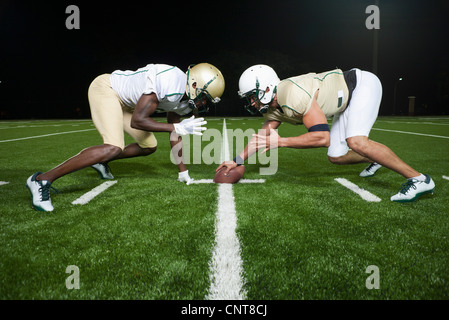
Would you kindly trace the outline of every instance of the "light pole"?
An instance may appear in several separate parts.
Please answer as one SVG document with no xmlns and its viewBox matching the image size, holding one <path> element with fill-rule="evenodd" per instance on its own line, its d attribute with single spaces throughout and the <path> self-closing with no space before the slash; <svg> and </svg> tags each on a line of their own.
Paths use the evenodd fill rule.
<svg viewBox="0 0 449 320">
<path fill-rule="evenodd" d="M 401 76 L 395 83 L 394 90 L 394 114 L 397 115 L 398 111 L 396 107 L 396 99 L 397 87 L 400 81 L 404 80 L 403 79 Z"/>
</svg>

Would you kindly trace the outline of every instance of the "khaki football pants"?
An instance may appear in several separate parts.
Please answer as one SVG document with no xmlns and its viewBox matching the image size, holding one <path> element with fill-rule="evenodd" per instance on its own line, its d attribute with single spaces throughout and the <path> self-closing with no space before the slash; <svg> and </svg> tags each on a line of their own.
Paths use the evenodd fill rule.
<svg viewBox="0 0 449 320">
<path fill-rule="evenodd" d="M 152 132 L 143 131 L 131 128 L 131 121 L 133 109 L 125 106 L 111 86 L 110 78 L 110 74 L 104 74 L 97 77 L 91 84 L 88 91 L 88 96 L 91 112 L 92 119 L 95 126 L 102 137 L 103 143 L 113 145 L 119 147 L 123 150 L 125 146 L 124 136 L 124 132 L 130 135 L 137 143 L 142 148 L 153 148 L 157 146 L 157 140 Z"/>
</svg>

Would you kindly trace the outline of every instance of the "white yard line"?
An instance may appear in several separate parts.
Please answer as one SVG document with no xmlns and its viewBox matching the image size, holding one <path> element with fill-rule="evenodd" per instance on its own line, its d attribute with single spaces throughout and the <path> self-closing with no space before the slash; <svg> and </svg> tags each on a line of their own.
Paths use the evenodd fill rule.
<svg viewBox="0 0 449 320">
<path fill-rule="evenodd" d="M 369 192 L 359 187 L 353 183 L 343 178 L 335 178 L 334 180 L 338 182 L 350 190 L 354 192 L 360 196 L 366 201 L 371 202 L 380 202 L 381 200 L 380 198 Z"/>
<path fill-rule="evenodd" d="M 218 208 L 216 213 L 215 234 L 216 232 L 215 244 L 210 263 L 210 276 L 211 284 L 206 299 L 211 300 L 244 300 L 246 297 L 246 293 L 243 288 L 244 283 L 242 261 L 240 254 L 240 244 L 236 233 L 237 221 L 233 191 L 233 184 L 218 184 Z M 221 157 L 221 161 L 230 160 L 230 157 L 225 120 L 223 120 L 223 139 Z"/>
<path fill-rule="evenodd" d="M 68 123 L 57 124 L 53 124 L 31 125 L 27 125 L 7 126 L 1 126 L 1 123 L 0 126 L 0 130 L 18 129 L 29 128 L 43 128 L 58 127 L 62 127 L 79 126 L 85 124 L 83 123 L 71 123 L 67 122 Z M 93 126 L 93 124 L 90 125 Z"/>
<path fill-rule="evenodd" d="M 442 178 L 448 180 L 449 180 L 449 176 L 447 176 L 443 175 Z"/>
<path fill-rule="evenodd" d="M 4 140 L 0 140 L 0 143 L 7 142 L 18 141 L 32 139 L 38 138 L 51 136 L 58 135 L 73 133 L 83 132 L 97 130 L 94 128 L 90 129 L 88 129 L 72 131 L 63 132 L 48 134 L 43 135 L 26 137 L 14 139 Z"/>
<path fill-rule="evenodd" d="M 242 179 L 237 183 L 265 183 L 265 179 Z"/>
<path fill-rule="evenodd" d="M 236 234 L 237 221 L 233 191 L 233 184 L 218 184 L 218 191 L 219 195 L 218 202 L 218 210 L 216 214 L 215 237 L 215 246 L 212 255 L 212 259 L 210 263 L 211 275 L 210 273 L 211 285 L 206 299 L 211 300 L 243 300 L 247 297 L 243 289 L 244 280 L 242 275 L 243 271 L 239 240 Z"/>
<path fill-rule="evenodd" d="M 376 123 L 396 123 L 400 124 L 425 125 L 432 125 L 432 126 L 436 125 L 445 126 L 449 126 L 449 123 L 428 122 L 426 121 L 402 121 L 386 120 L 382 120 L 378 119 L 377 118 Z"/>
<path fill-rule="evenodd" d="M 0 181 L 0 186 L 3 185 L 9 184 L 9 182 L 5 181 Z"/>
<path fill-rule="evenodd" d="M 109 181 L 105 182 L 91 190 L 72 202 L 73 205 L 78 204 L 82 205 L 86 204 L 91 201 L 91 200 L 117 182 L 116 180 L 112 181 Z"/>
<path fill-rule="evenodd" d="M 444 136 L 436 135 L 426 134 L 411 132 L 402 131 L 396 130 L 382 129 L 376 128 L 372 128 L 372 130 L 374 130 L 390 132 L 400 133 L 414 135 L 424 136 L 431 137 L 441 138 L 445 139 L 449 139 L 449 136 Z"/>
</svg>

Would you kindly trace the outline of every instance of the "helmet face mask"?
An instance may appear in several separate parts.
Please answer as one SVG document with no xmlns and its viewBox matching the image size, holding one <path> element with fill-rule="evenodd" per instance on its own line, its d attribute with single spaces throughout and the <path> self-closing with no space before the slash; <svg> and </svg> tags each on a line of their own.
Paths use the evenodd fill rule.
<svg viewBox="0 0 449 320">
<path fill-rule="evenodd" d="M 261 100 L 264 98 L 266 92 L 263 90 L 257 88 L 248 92 L 241 94 L 240 95 L 241 98 L 246 100 L 245 108 L 250 114 L 254 115 L 258 113 L 266 113 L 268 110 L 268 105 L 264 104 L 261 108 L 258 109 L 254 106 L 262 104 Z"/>
<path fill-rule="evenodd" d="M 246 110 L 247 111 L 253 115 L 255 115 L 258 113 L 266 113 L 268 110 L 268 105 L 264 104 L 261 108 L 257 109 L 256 106 L 257 105 L 263 104 L 261 100 L 265 97 L 266 90 L 259 89 L 260 83 L 259 85 L 259 81 L 256 77 L 256 88 L 244 93 L 239 92 L 239 94 L 242 99 L 246 99 L 246 105 L 244 106 Z"/>
<path fill-rule="evenodd" d="M 239 89 L 238 93 L 240 97 L 246 99 L 247 104 L 244 106 L 247 111 L 253 115 L 259 113 L 263 114 L 267 112 L 269 105 L 273 100 L 275 96 L 277 86 L 280 80 L 274 70 L 270 67 L 266 65 L 254 65 L 244 71 L 239 80 Z M 261 106 L 258 109 L 257 106 Z"/>
<path fill-rule="evenodd" d="M 197 89 L 195 95 L 197 96 L 193 99 L 189 99 L 189 104 L 192 109 L 197 109 L 199 113 L 203 113 L 208 112 L 210 108 L 222 100 L 218 97 L 214 98 L 209 94 L 207 90 Z"/>
</svg>

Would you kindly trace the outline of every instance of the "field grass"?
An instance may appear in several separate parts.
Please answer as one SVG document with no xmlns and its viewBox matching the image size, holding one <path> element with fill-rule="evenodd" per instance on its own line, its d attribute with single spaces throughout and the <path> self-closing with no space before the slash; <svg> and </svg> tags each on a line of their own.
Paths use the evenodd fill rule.
<svg viewBox="0 0 449 320">
<path fill-rule="evenodd" d="M 37 171 L 47 171 L 86 147 L 102 143 L 91 121 L 50 120 L 46 121 L 0 121 L 0 181 L 9 182 L 0 186 L 0 225 L 0 299 L 75 300 L 82 299 L 205 300 L 210 284 L 209 263 L 215 239 L 214 229 L 217 206 L 217 186 L 212 184 L 185 185 L 177 181 L 177 167 L 170 162 L 168 134 L 158 132 L 158 151 L 151 156 L 117 161 L 109 163 L 117 183 L 85 205 L 72 205 L 73 201 L 103 182 L 92 168 L 86 168 L 58 180 L 52 185 L 60 191 L 51 195 L 55 211 L 50 214 L 31 210 L 29 193 L 25 186 L 26 179 Z M 244 288 L 249 300 L 374 300 L 449 299 L 449 180 L 445 179 L 449 174 L 449 118 L 380 117 L 376 123 L 370 137 L 387 145 L 414 168 L 431 176 L 436 184 L 435 195 L 428 195 L 413 203 L 401 204 L 390 202 L 389 198 L 397 192 L 405 178 L 382 167 L 373 178 L 364 179 L 357 176 L 366 165 L 338 166 L 328 162 L 325 149 L 294 150 L 279 149 L 277 174 L 265 176 L 259 174 L 260 164 L 246 164 L 245 179 L 267 179 L 264 184 L 237 184 L 233 187 L 238 221 L 237 230 L 243 263 Z M 368 202 L 336 182 L 334 178 L 344 178 L 381 198 L 381 202 Z M 199 163 L 187 166 L 193 179 L 212 179 L 216 164 Z M 261 118 L 228 118 L 227 129 L 259 129 L 262 122 Z M 79 267 L 80 289 L 66 288 L 66 268 L 72 265 Z M 380 284 L 379 289 L 367 289 L 368 266 L 378 266 Z M 305 132 L 304 128 L 285 124 L 278 129 L 281 136 L 298 135 Z M 208 128 L 222 129 L 222 119 L 209 119 Z"/>
</svg>

